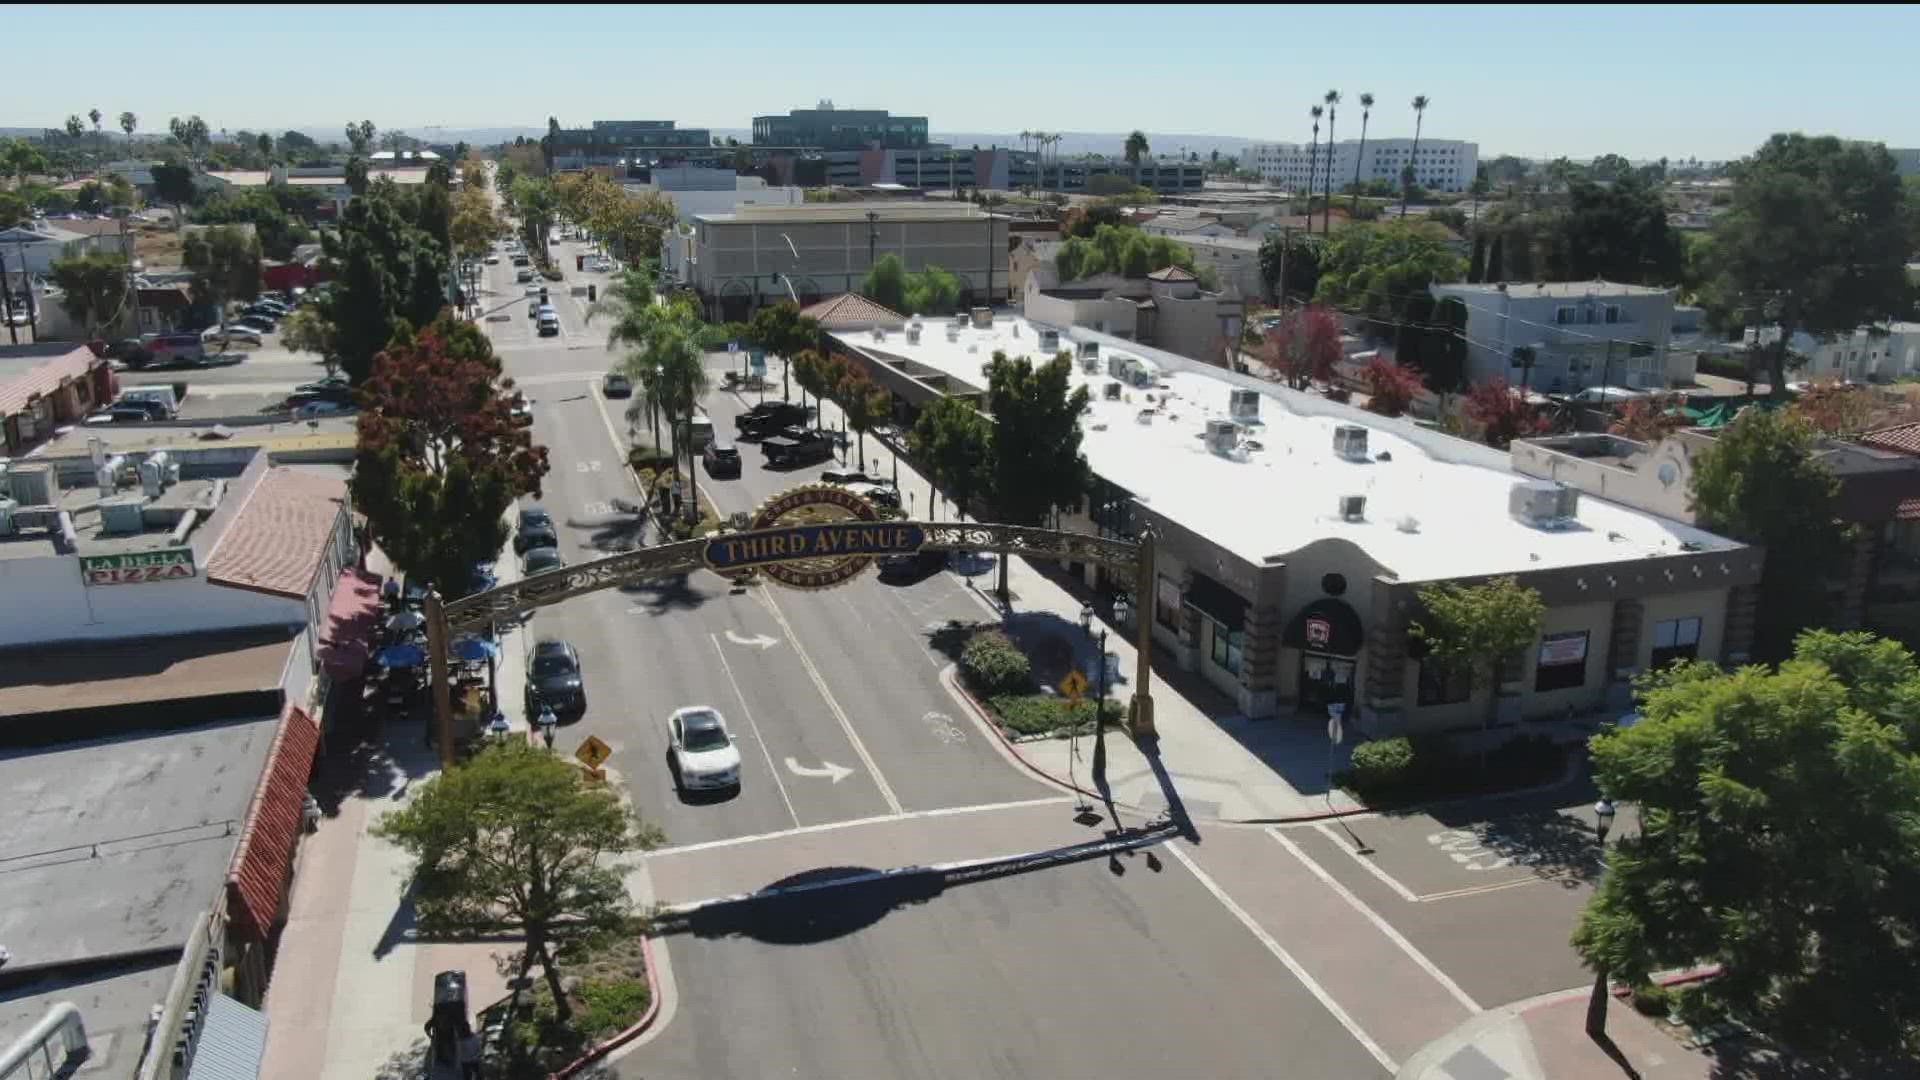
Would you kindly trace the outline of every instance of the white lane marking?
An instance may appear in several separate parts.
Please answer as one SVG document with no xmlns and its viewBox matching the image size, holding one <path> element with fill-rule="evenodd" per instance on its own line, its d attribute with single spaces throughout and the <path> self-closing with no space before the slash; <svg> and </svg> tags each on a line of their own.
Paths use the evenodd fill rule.
<svg viewBox="0 0 1920 1080">
<path fill-rule="evenodd" d="M 1313 827 L 1328 838 L 1340 850 L 1345 852 L 1358 863 L 1405 900 L 1409 902 L 1420 902 L 1423 897 L 1414 893 L 1370 859 L 1361 855 L 1339 839 L 1329 826 L 1324 823 L 1318 823 Z"/>
<path fill-rule="evenodd" d="M 1295 844 L 1277 830 L 1269 828 L 1266 832 L 1297 859 L 1312 873 L 1366 919 L 1383 935 L 1400 948 L 1407 957 L 1433 978 L 1458 1002 L 1474 1014 L 1484 1011 L 1462 988 L 1383 918 Z"/>
<path fill-rule="evenodd" d="M 1184 865 L 1207 890 L 1259 940 L 1302 984 L 1339 1023 L 1354 1038 L 1391 1074 L 1399 1073 L 1399 1064 L 1359 1026 L 1357 1022 L 1320 986 L 1290 954 L 1181 849 L 1181 841 L 1175 840 L 1163 845 L 1164 849 Z"/>
<path fill-rule="evenodd" d="M 988 804 L 941 808 L 909 812 L 899 816 L 883 815 L 803 826 L 788 830 L 726 838 L 659 849 L 646 853 L 649 859 L 672 855 L 688 854 L 758 842 L 875 824 L 1027 808 L 1036 806 L 1065 804 L 1071 800 L 1066 795 Z"/>
<path fill-rule="evenodd" d="M 741 688 L 730 667 L 716 635 L 710 633 L 709 636 L 719 658 L 724 672 L 734 690 L 742 711 L 754 733 L 755 740 L 760 746 L 769 768 L 769 775 L 776 785 L 795 825 L 799 827 L 801 823 L 765 741 L 762 737 Z"/>
<path fill-rule="evenodd" d="M 829 778 L 833 784 L 837 784 L 855 771 L 823 759 L 821 767 L 801 766 L 794 757 L 788 756 L 784 760 L 787 769 L 795 775 L 812 778 Z"/>
<path fill-rule="evenodd" d="M 751 638 L 738 634 L 733 629 L 729 629 L 724 633 L 729 642 L 741 646 L 757 647 L 764 651 L 778 644 L 778 639 L 766 634 L 757 634 Z"/>
<path fill-rule="evenodd" d="M 863 743 L 847 715 L 832 694 L 825 680 L 811 659 L 766 586 L 762 585 L 758 591 L 760 596 L 776 619 L 824 701 L 841 726 L 845 735 L 876 785 L 893 815 L 904 814 L 904 808 Z"/>
</svg>

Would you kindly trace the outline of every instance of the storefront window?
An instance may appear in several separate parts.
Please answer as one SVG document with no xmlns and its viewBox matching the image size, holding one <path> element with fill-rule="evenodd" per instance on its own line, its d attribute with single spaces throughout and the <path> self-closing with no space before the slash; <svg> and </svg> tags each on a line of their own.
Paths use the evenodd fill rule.
<svg viewBox="0 0 1920 1080">
<path fill-rule="evenodd" d="M 1239 675 L 1243 661 L 1244 633 L 1231 630 L 1217 620 L 1209 619 L 1212 629 L 1211 659 L 1214 664 L 1231 674 Z"/>
<path fill-rule="evenodd" d="M 1701 629 L 1701 619 L 1696 616 L 1656 622 L 1654 627 L 1653 646 L 1649 667 L 1657 669 L 1677 661 L 1696 659 Z"/>
<path fill-rule="evenodd" d="M 1155 616 L 1160 625 L 1177 631 L 1180 625 L 1181 591 L 1178 581 L 1161 574 L 1158 578 L 1155 612 Z"/>
<path fill-rule="evenodd" d="M 1535 691 L 1540 692 L 1576 688 L 1584 686 L 1589 634 L 1586 630 L 1545 635 L 1542 639 L 1536 665 Z"/>
</svg>

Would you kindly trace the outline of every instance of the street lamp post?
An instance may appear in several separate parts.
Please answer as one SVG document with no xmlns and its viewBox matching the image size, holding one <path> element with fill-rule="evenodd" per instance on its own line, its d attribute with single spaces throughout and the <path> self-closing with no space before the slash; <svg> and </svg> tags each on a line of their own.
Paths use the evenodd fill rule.
<svg viewBox="0 0 1920 1080">
<path fill-rule="evenodd" d="M 1604 1037 L 1607 1012 L 1608 974 L 1604 966 L 1596 964 L 1596 977 L 1588 1007 L 1586 1021 L 1586 1030 L 1589 1036 L 1597 1039 Z M 1596 835 L 1602 861 L 1602 872 L 1604 874 L 1605 844 L 1616 813 L 1616 808 L 1610 800 L 1603 797 L 1593 807 L 1596 818 Z"/>
<path fill-rule="evenodd" d="M 1098 666 L 1095 723 L 1095 744 L 1092 772 L 1095 787 L 1104 793 L 1106 786 L 1106 753 L 1104 739 L 1104 717 L 1107 693 L 1107 662 L 1106 649 L 1107 631 L 1103 625 L 1096 642 L 1092 633 L 1094 611 L 1090 603 L 1081 609 L 1080 622 L 1091 643 L 1096 643 L 1096 662 Z M 1115 600 L 1115 620 L 1124 622 L 1127 607 L 1123 600 Z"/>
</svg>

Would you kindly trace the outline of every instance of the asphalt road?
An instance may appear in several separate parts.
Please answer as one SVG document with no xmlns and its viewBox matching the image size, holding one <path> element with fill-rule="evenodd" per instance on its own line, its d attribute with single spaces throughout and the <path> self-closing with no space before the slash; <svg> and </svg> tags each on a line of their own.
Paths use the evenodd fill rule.
<svg viewBox="0 0 1920 1080">
<path fill-rule="evenodd" d="M 1011 766 L 958 706 L 938 678 L 949 659 L 932 648 L 931 627 L 987 614 L 956 578 L 943 573 L 904 587 L 881 584 L 870 574 L 837 590 L 804 594 L 761 585 L 736 596 L 717 575 L 699 573 L 580 597 L 534 615 L 534 636 L 563 637 L 581 651 L 589 710 L 562 730 L 563 747 L 594 733 L 616 752 L 609 763 L 643 813 L 681 844 L 924 809 L 1021 800 L 1052 791 Z M 563 331 L 559 338 L 534 337 L 521 310 L 511 323 L 489 322 L 505 367 L 529 395 L 536 439 L 548 447 L 552 467 L 540 500 L 555 518 L 569 565 L 652 542 L 633 479 L 623 466 L 625 402 L 599 396 L 599 376 L 612 362 L 601 337 L 583 327 L 586 300 L 552 288 Z M 666 721 L 673 708 L 709 704 L 726 714 L 743 753 L 743 783 L 738 795 L 685 797 L 673 791 L 666 765 Z M 750 454 L 741 480 L 707 484 L 711 499 L 724 511 L 741 510 L 826 468 L 772 475 Z M 717 426 L 730 431 L 737 402 L 716 391 L 707 404 Z M 497 296 L 517 289 L 506 265 L 490 267 L 489 287 Z"/>
<path fill-rule="evenodd" d="M 930 879 L 841 888 L 760 905 L 747 912 L 696 920 L 690 932 L 667 937 L 678 995 L 672 1020 L 653 1041 L 616 1063 L 622 1077 L 974 1078 L 981 1077 L 1321 1077 L 1359 1080 L 1388 1074 L 1283 965 L 1176 860 L 1163 854 L 1123 859 L 1123 877 L 1098 860 L 979 883 L 942 886 Z"/>
</svg>

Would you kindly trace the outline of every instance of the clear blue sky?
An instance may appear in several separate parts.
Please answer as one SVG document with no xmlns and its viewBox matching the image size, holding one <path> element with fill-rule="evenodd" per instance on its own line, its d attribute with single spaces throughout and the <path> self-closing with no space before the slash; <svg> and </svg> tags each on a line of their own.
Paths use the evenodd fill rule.
<svg viewBox="0 0 1920 1080">
<path fill-rule="evenodd" d="M 213 129 L 337 128 L 354 118 L 411 131 L 613 119 L 672 119 L 688 126 L 747 128 L 753 115 L 813 105 L 817 99 L 929 116 L 932 130 L 1202 133 L 1306 141 L 1309 105 L 1331 87 L 1346 94 L 1338 132 L 1358 135 L 1358 92 L 1375 94 L 1374 135 L 1410 136 L 1412 96 L 1428 94 L 1427 134 L 1476 140 L 1485 156 L 1739 157 L 1777 130 L 1804 130 L 1920 147 L 1920 115 L 1912 107 L 1910 66 L 1898 60 L 1900 44 L 1920 37 L 1916 7 L 1626 8 L 1584 6 L 1272 8 L 933 5 L 833 8 L 808 4 L 766 8 L 376 7 L 84 8 L 90 30 L 76 29 L 73 8 L 18 5 L 8 15 L 8 71 L 0 97 L 0 126 L 57 127 L 69 113 L 136 111 L 143 130 L 164 131 L 168 116 L 200 113 Z"/>
</svg>

